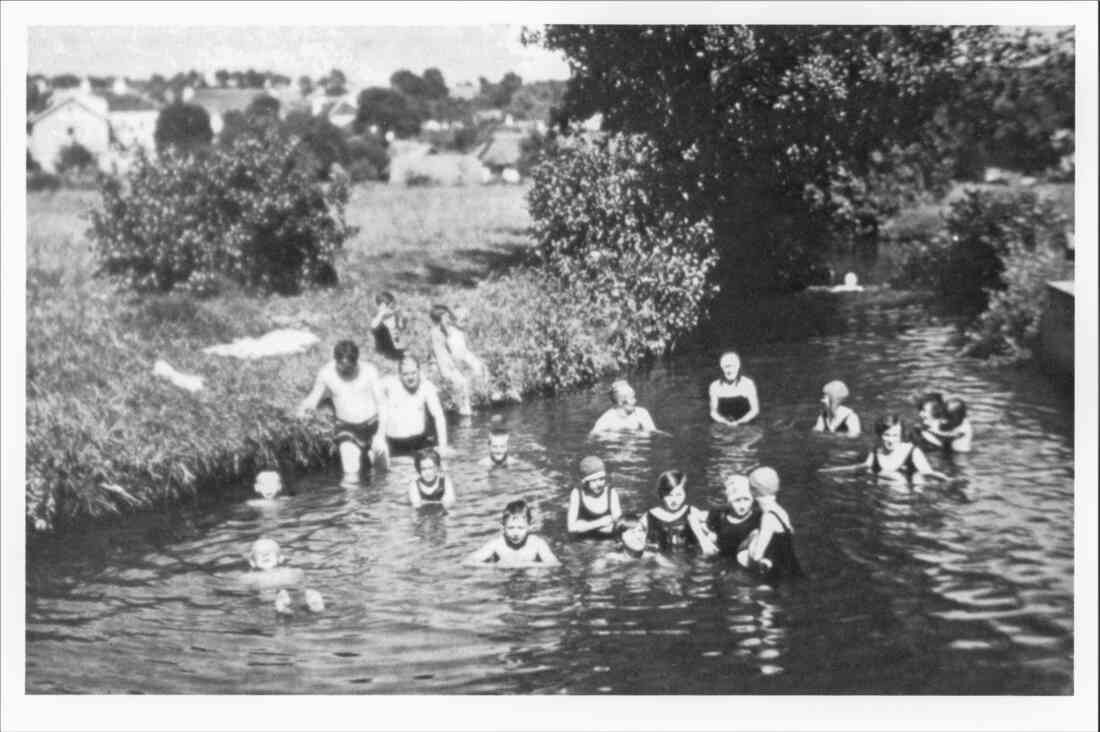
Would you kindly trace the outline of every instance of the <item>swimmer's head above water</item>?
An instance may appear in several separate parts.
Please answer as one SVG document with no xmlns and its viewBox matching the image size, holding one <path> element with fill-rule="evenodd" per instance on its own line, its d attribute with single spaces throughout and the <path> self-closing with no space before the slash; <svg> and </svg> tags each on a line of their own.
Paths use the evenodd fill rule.
<svg viewBox="0 0 1100 732">
<path fill-rule="evenodd" d="M 904 430 L 904 423 L 900 416 L 896 414 L 890 414 L 880 417 L 875 424 L 875 431 L 880 440 L 881 446 L 885 451 L 890 452 L 903 442 Z"/>
<path fill-rule="evenodd" d="M 587 493 L 597 496 L 602 494 L 607 485 L 607 481 L 605 463 L 597 456 L 587 456 L 580 461 L 579 469 L 582 485 Z"/>
<path fill-rule="evenodd" d="M 680 470 L 668 470 L 659 476 L 657 482 L 657 491 L 665 509 L 670 512 L 678 511 L 683 505 L 686 500 L 686 475 Z"/>
<path fill-rule="evenodd" d="M 828 382 L 823 388 L 822 395 L 822 402 L 829 410 L 834 410 L 846 400 L 849 395 L 849 391 L 845 383 L 838 380 Z"/>
<path fill-rule="evenodd" d="M 502 534 L 509 546 L 518 547 L 523 545 L 531 531 L 532 512 L 525 500 L 520 499 L 509 503 L 504 510 L 502 516 Z"/>
<path fill-rule="evenodd" d="M 647 540 L 646 525 L 636 517 L 631 516 L 622 518 L 616 526 L 616 532 L 623 549 L 632 555 L 639 556 L 644 552 Z"/>
<path fill-rule="evenodd" d="M 725 351 L 720 358 L 719 363 L 724 379 L 728 382 L 733 382 L 739 378 L 741 369 L 741 360 L 737 353 L 733 351 Z"/>
<path fill-rule="evenodd" d="M 259 494 L 265 499 L 270 500 L 280 493 L 282 489 L 282 482 L 279 473 L 273 470 L 267 470 L 259 473 L 256 477 L 254 485 L 254 491 Z"/>
<path fill-rule="evenodd" d="M 419 360 L 415 356 L 409 355 L 405 355 L 400 361 L 398 369 L 399 377 L 402 384 L 409 392 L 415 392 L 419 388 L 421 377 L 421 373 Z"/>
<path fill-rule="evenodd" d="M 610 398 L 613 403 L 628 413 L 632 412 L 636 405 L 636 395 L 634 390 L 626 380 L 619 379 L 613 382 L 610 388 Z"/>
<path fill-rule="evenodd" d="M 249 563 L 252 568 L 259 571 L 269 571 L 276 568 L 285 561 L 278 543 L 270 538 L 261 538 L 254 542 L 248 556 Z"/>
<path fill-rule="evenodd" d="M 754 499 L 749 478 L 742 475 L 731 475 L 724 480 L 724 494 L 728 504 L 734 515 L 740 518 L 746 516 L 751 512 Z"/>
<path fill-rule="evenodd" d="M 425 448 L 418 451 L 414 456 L 414 466 L 422 482 L 426 484 L 434 483 L 439 474 L 441 463 L 441 458 L 438 452 L 432 448 Z"/>
<path fill-rule="evenodd" d="M 500 427 L 495 427 L 490 431 L 489 438 L 489 455 L 492 461 L 499 464 L 504 462 L 508 458 L 510 438 L 508 431 Z"/>
<path fill-rule="evenodd" d="M 748 476 L 748 480 L 752 494 L 756 499 L 774 497 L 779 492 L 780 486 L 780 479 L 778 473 L 771 467 L 762 466 L 753 470 Z"/>
</svg>

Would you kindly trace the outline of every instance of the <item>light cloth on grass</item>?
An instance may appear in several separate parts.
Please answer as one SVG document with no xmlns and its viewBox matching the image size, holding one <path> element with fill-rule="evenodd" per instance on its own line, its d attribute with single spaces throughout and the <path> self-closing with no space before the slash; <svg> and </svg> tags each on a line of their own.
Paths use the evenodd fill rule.
<svg viewBox="0 0 1100 732">
<path fill-rule="evenodd" d="M 247 338 L 239 339 L 229 344 L 221 344 L 208 347 L 202 350 L 205 354 L 249 359 L 303 352 L 319 342 L 319 338 L 308 331 L 292 329 L 277 329 L 257 338 Z"/>
<path fill-rule="evenodd" d="M 180 388 L 193 392 L 200 391 L 203 387 L 203 378 L 200 376 L 182 373 L 173 368 L 170 364 L 163 360 L 157 360 L 152 371 L 156 375 L 164 378 Z"/>
</svg>

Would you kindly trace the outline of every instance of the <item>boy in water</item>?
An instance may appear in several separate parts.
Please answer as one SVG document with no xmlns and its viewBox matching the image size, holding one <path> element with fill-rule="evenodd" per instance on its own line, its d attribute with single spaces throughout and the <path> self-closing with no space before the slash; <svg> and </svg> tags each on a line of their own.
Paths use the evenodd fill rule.
<svg viewBox="0 0 1100 732">
<path fill-rule="evenodd" d="M 264 500 L 269 501 L 273 500 L 282 490 L 282 483 L 281 478 L 278 472 L 273 470 L 259 472 L 254 483 L 254 492 L 260 495 Z"/>
<path fill-rule="evenodd" d="M 597 570 L 604 568 L 611 563 L 619 564 L 637 561 L 655 564 L 665 568 L 675 567 L 671 561 L 661 554 L 651 549 L 647 544 L 647 531 L 645 522 L 635 516 L 630 516 L 622 519 L 616 526 L 614 532 L 620 542 L 617 550 L 602 556 L 593 564 Z"/>
<path fill-rule="evenodd" d="M 597 421 L 592 429 L 592 433 L 633 431 L 634 432 L 653 432 L 658 431 L 649 412 L 645 408 L 637 406 L 635 392 L 626 380 L 617 380 L 611 385 L 610 396 L 614 406 L 606 411 Z"/>
<path fill-rule="evenodd" d="M 291 612 L 291 599 L 287 588 L 300 586 L 304 578 L 303 570 L 281 566 L 286 560 L 278 543 L 271 538 L 261 538 L 254 542 L 247 557 L 251 571 L 242 578 L 243 583 L 260 590 L 276 590 L 275 603 L 276 612 L 286 614 Z M 303 594 L 303 598 L 310 611 L 319 612 L 324 610 L 324 600 L 320 593 L 311 589 L 306 589 Z"/>
<path fill-rule="evenodd" d="M 311 391 L 299 405 L 297 413 L 300 418 L 317 408 L 322 398 L 327 394 L 331 395 L 336 421 L 334 437 L 338 447 L 345 480 L 358 480 L 362 465 L 362 453 L 366 451 L 384 462 L 387 456 L 386 435 L 387 415 L 378 372 L 372 364 L 359 360 L 359 349 L 351 340 L 342 340 L 334 346 L 334 359 L 321 368 Z"/>
<path fill-rule="evenodd" d="M 510 443 L 510 433 L 502 427 L 493 427 L 490 432 L 488 442 L 489 454 L 478 461 L 479 466 L 489 468 L 508 467 L 515 466 L 519 461 L 509 453 Z"/>
<path fill-rule="evenodd" d="M 546 542 L 540 537 L 531 533 L 532 513 L 525 500 L 516 500 L 507 505 L 502 516 L 502 534 L 492 539 L 479 549 L 470 554 L 463 562 L 468 565 L 494 564 L 504 567 L 525 567 L 556 566 L 561 564 Z"/>
</svg>

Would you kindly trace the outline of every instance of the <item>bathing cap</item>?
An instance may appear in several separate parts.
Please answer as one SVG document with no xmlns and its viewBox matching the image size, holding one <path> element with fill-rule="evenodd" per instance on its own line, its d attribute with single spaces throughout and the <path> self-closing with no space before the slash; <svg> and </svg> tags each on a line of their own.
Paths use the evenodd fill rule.
<svg viewBox="0 0 1100 732">
<path fill-rule="evenodd" d="M 254 542 L 251 549 L 251 554 L 254 556 L 263 552 L 273 552 L 278 553 L 280 550 L 279 544 L 275 540 L 268 538 L 261 538 Z"/>
<path fill-rule="evenodd" d="M 605 466 L 603 461 L 599 458 L 595 456 L 587 456 L 580 461 L 579 469 L 583 480 L 587 480 L 598 477 L 602 477 L 605 473 Z"/>
<path fill-rule="evenodd" d="M 849 391 L 847 387 L 842 381 L 835 380 L 826 384 L 823 388 L 824 393 L 831 397 L 838 402 L 846 399 L 849 395 Z"/>
<path fill-rule="evenodd" d="M 626 380 L 621 379 L 613 382 L 610 388 L 610 393 L 613 400 L 620 394 L 633 394 L 634 390 Z"/>
<path fill-rule="evenodd" d="M 743 475 L 735 474 L 726 478 L 724 482 L 725 491 L 738 490 L 750 491 L 751 487 L 749 479 Z"/>
<path fill-rule="evenodd" d="M 779 490 L 780 479 L 777 473 L 773 468 L 767 467 L 758 467 L 749 474 L 749 482 L 754 495 L 775 495 Z"/>
</svg>

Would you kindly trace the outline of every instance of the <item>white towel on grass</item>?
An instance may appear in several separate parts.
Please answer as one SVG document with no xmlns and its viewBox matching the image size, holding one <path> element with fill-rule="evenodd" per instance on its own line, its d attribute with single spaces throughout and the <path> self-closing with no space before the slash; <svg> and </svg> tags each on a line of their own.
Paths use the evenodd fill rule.
<svg viewBox="0 0 1100 732">
<path fill-rule="evenodd" d="M 319 342 L 319 337 L 307 331 L 292 329 L 277 329 L 257 338 L 247 338 L 239 339 L 229 344 L 220 344 L 204 348 L 203 353 L 210 355 L 227 356 L 248 359 L 279 355 L 284 355 L 302 352 Z"/>
</svg>

